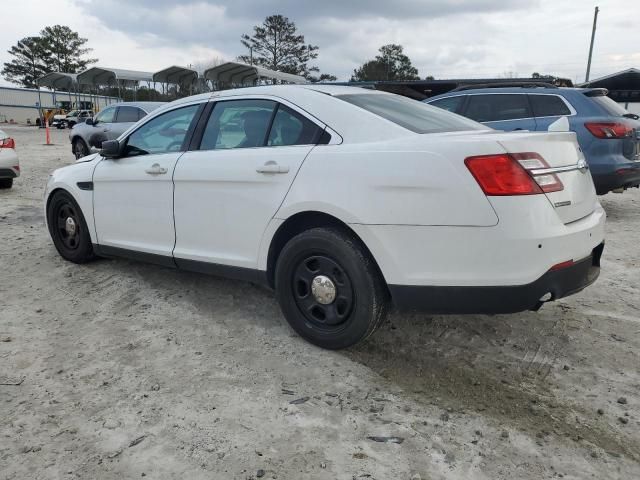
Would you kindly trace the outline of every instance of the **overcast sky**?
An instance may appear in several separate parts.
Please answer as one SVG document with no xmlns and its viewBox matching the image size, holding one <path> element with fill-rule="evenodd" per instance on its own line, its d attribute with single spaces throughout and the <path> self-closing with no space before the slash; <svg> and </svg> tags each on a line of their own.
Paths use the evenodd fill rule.
<svg viewBox="0 0 640 480">
<path fill-rule="evenodd" d="M 280 13 L 294 20 L 307 42 L 320 47 L 316 63 L 322 72 L 333 73 L 341 80 L 348 80 L 354 68 L 373 57 L 381 44 L 400 43 L 423 78 L 429 74 L 439 78 L 462 78 L 528 76 L 534 71 L 567 77 L 583 82 L 595 3 L 588 1 L 525 0 L 271 0 L 6 0 L 5 13 L 0 36 L 0 63 L 11 58 L 5 51 L 20 38 L 37 34 L 45 25 L 66 24 L 86 38 L 100 66 L 155 71 L 170 65 L 203 65 L 215 57 L 230 60 L 246 52 L 240 41 L 241 34 L 249 32 L 268 15 Z M 631 67 L 640 67 L 640 0 L 601 0 L 591 78 Z"/>
</svg>

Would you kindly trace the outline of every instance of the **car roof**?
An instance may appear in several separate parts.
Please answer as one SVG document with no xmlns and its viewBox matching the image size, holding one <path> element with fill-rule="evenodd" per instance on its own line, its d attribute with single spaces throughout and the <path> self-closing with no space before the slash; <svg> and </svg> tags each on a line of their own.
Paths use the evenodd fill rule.
<svg viewBox="0 0 640 480">
<path fill-rule="evenodd" d="M 552 94 L 561 95 L 570 92 L 582 93 L 593 89 L 586 88 L 566 87 L 559 87 L 555 88 L 545 87 L 499 87 L 495 88 L 479 88 L 475 89 L 471 88 L 463 90 L 451 91 L 428 98 L 424 101 L 429 102 L 436 99 L 470 94 L 487 93 L 515 93 L 526 94 L 530 93 L 541 94 Z"/>
<path fill-rule="evenodd" d="M 162 102 L 140 101 L 136 101 L 134 102 L 121 102 L 109 104 L 104 107 L 105 108 L 111 107 L 130 106 L 140 108 L 148 112 L 167 104 L 167 102 Z"/>
</svg>

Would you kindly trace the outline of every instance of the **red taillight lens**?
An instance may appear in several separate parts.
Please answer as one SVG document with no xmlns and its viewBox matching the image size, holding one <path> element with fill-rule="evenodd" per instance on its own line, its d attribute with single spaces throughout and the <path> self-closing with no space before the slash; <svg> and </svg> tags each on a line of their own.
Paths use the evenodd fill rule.
<svg viewBox="0 0 640 480">
<path fill-rule="evenodd" d="M 14 149 L 15 147 L 15 143 L 14 139 L 10 138 L 6 138 L 1 140 L 0 141 L 0 148 L 9 148 Z"/>
<path fill-rule="evenodd" d="M 595 137 L 603 139 L 615 139 L 627 137 L 633 132 L 633 128 L 627 124 L 616 122 L 590 122 L 585 124 L 585 126 Z"/>
<path fill-rule="evenodd" d="M 486 195 L 497 196 L 530 195 L 563 190 L 563 184 L 555 174 L 532 175 L 531 170 L 549 168 L 547 164 L 538 153 L 525 153 L 486 155 L 465 158 L 465 164 L 472 174 Z"/>
<path fill-rule="evenodd" d="M 507 154 L 499 154 L 495 155 L 484 155 L 465 158 L 465 164 L 472 174 L 486 195 L 499 196 L 540 194 L 542 190 L 522 166 L 514 158 Z"/>
</svg>

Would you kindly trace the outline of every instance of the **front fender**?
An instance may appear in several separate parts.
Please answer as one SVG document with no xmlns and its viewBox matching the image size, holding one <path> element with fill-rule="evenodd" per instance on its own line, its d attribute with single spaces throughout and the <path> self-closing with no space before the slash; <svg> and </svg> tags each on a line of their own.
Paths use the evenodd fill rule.
<svg viewBox="0 0 640 480">
<path fill-rule="evenodd" d="M 46 186 L 44 198 L 45 221 L 48 228 L 47 211 L 50 197 L 56 190 L 63 190 L 70 194 L 78 204 L 86 221 L 92 243 L 97 243 L 97 239 L 93 211 L 93 196 L 92 183 L 94 170 L 99 160 L 78 163 L 60 168 L 51 173 Z M 79 182 L 83 188 L 78 187 Z"/>
</svg>

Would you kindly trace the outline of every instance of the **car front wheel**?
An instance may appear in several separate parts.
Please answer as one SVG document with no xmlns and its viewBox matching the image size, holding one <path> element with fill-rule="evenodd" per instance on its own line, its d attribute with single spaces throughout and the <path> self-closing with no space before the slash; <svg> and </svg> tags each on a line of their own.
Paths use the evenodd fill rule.
<svg viewBox="0 0 640 480">
<path fill-rule="evenodd" d="M 345 231 L 335 228 L 315 228 L 299 234 L 291 239 L 284 247 L 278 259 L 275 272 L 276 294 L 284 316 L 295 331 L 311 343 L 327 349 L 339 349 L 348 347 L 368 337 L 381 325 L 386 315 L 388 300 L 387 289 L 377 267 L 366 251 L 352 235 Z"/>
<path fill-rule="evenodd" d="M 58 191 L 53 194 L 48 206 L 47 215 L 48 228 L 54 244 L 60 255 L 67 260 L 76 263 L 86 263 L 94 258 L 92 243 L 85 219 L 80 208 L 71 195 L 63 191 Z"/>
<path fill-rule="evenodd" d="M 91 153 L 88 147 L 85 142 L 81 139 L 80 140 L 79 138 L 74 140 L 73 145 L 73 151 L 76 159 L 79 159 L 90 154 Z"/>
</svg>

